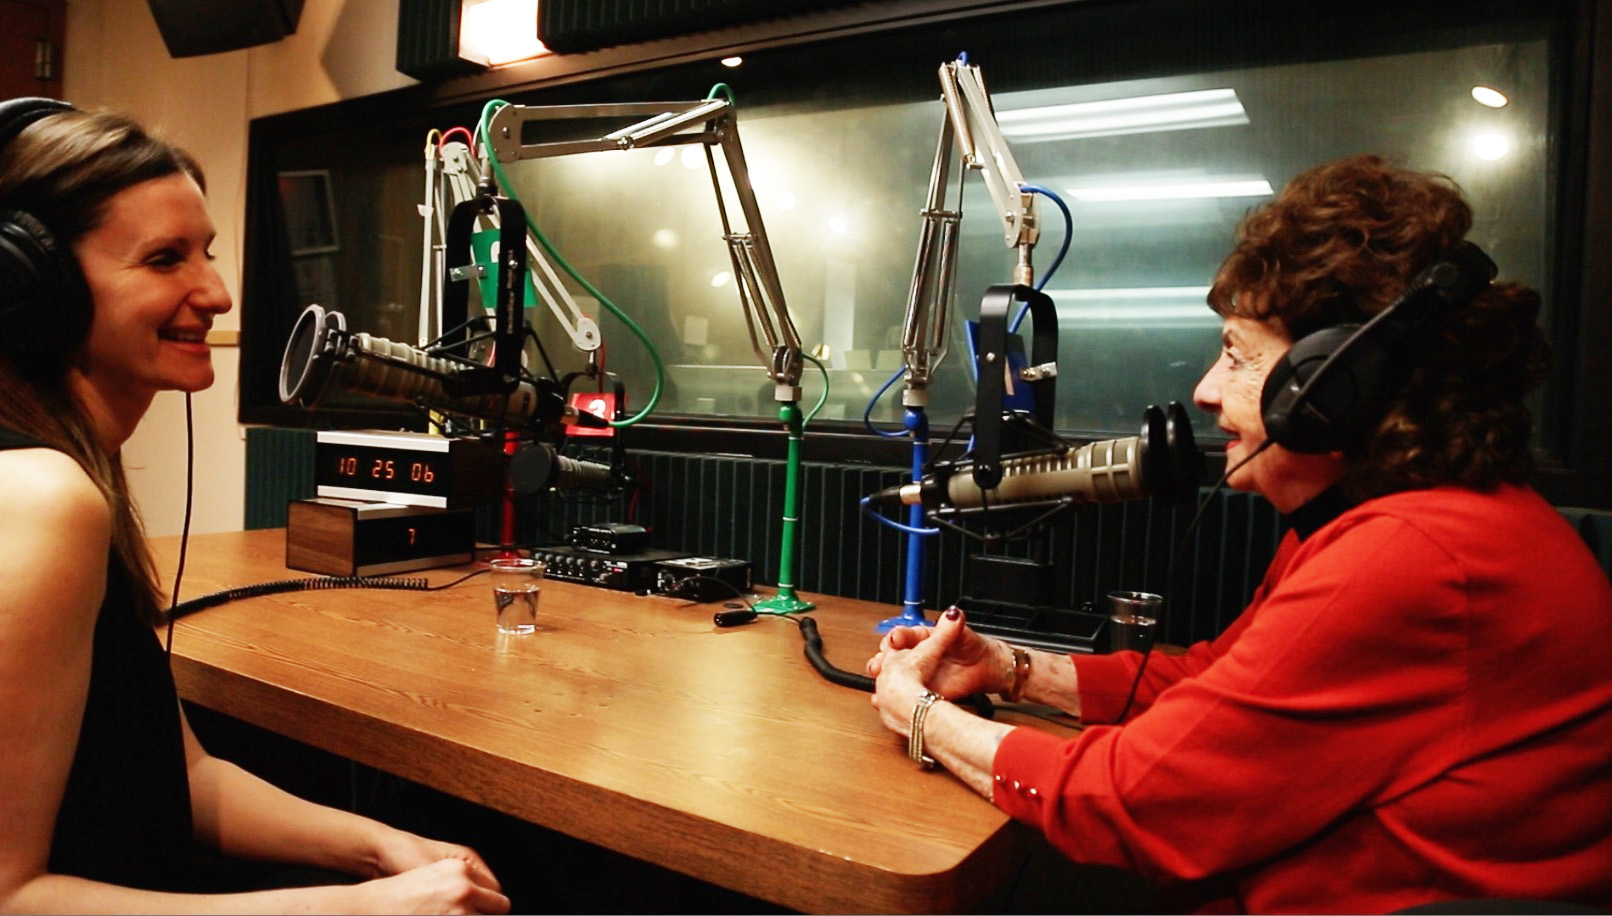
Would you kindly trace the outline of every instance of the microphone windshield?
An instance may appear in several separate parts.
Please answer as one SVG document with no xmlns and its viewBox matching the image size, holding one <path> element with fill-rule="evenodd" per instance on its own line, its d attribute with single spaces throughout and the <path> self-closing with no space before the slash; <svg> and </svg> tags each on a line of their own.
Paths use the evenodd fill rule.
<svg viewBox="0 0 1612 916">
<path fill-rule="evenodd" d="M 278 387 L 282 403 L 314 407 L 322 397 L 329 378 L 332 361 L 327 358 L 320 358 L 324 351 L 328 328 L 345 333 L 345 319 L 341 312 L 328 312 L 319 305 L 309 305 L 298 318 L 289 337 L 283 355 Z"/>
</svg>

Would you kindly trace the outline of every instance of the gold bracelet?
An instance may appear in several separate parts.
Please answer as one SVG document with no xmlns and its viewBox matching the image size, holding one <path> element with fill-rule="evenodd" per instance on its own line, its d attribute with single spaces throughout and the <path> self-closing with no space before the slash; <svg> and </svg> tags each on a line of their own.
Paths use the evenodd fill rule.
<svg viewBox="0 0 1612 916">
<path fill-rule="evenodd" d="M 1031 657 L 1026 649 L 1016 646 L 1009 646 L 1013 658 L 1012 679 L 1010 689 L 1001 695 L 1006 702 L 1019 702 L 1023 694 L 1030 673 Z"/>
<path fill-rule="evenodd" d="M 936 766 L 936 761 L 924 753 L 924 724 L 930 708 L 934 702 L 941 699 L 940 695 L 926 689 L 918 695 L 913 711 L 910 725 L 908 753 L 911 759 L 927 770 Z"/>
</svg>

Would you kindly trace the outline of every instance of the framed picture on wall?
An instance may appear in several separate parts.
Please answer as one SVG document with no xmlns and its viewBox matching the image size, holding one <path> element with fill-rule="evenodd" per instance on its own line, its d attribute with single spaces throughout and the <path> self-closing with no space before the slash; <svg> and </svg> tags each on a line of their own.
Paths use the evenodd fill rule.
<svg viewBox="0 0 1612 916">
<path fill-rule="evenodd" d="M 340 249 L 329 170 L 280 171 L 277 175 L 278 192 L 283 211 L 290 254 L 295 257 L 336 252 Z"/>
</svg>

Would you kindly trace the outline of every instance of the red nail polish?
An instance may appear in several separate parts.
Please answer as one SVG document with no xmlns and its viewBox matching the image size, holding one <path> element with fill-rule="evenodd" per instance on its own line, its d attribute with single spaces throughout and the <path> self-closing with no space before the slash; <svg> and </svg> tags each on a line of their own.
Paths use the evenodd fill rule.
<svg viewBox="0 0 1612 916">
<path fill-rule="evenodd" d="M 950 607 L 945 613 L 946 618 L 952 620 L 957 620 L 961 615 L 961 611 L 955 607 Z"/>
</svg>

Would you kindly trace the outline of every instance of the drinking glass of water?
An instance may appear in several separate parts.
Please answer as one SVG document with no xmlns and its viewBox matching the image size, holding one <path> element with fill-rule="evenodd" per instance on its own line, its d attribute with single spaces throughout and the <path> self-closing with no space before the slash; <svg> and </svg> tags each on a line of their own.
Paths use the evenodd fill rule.
<svg viewBox="0 0 1612 916">
<path fill-rule="evenodd" d="M 535 631 L 536 618 L 545 566 L 542 562 L 528 558 L 494 558 L 489 563 L 492 579 L 498 632 L 510 634 L 529 634 Z"/>
</svg>

